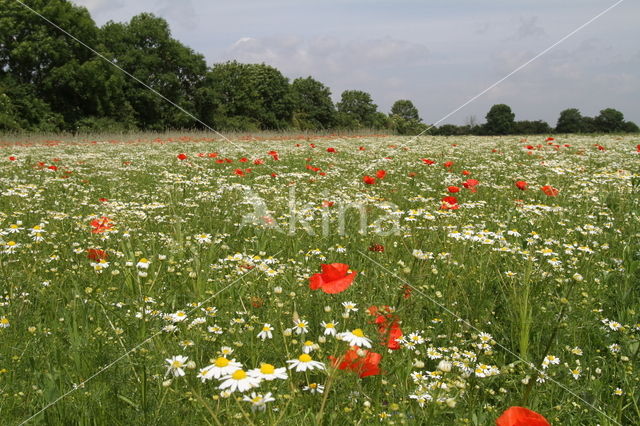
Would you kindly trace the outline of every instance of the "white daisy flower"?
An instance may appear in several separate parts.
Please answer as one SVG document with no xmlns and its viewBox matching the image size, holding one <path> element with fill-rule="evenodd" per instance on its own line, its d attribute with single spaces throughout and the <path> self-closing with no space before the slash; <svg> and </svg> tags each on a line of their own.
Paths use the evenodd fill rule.
<svg viewBox="0 0 640 426">
<path fill-rule="evenodd" d="M 308 340 L 303 343 L 303 347 L 302 349 L 303 353 L 308 354 L 315 350 L 319 348 L 319 346 L 315 343 L 312 341 Z"/>
<path fill-rule="evenodd" d="M 261 363 L 260 368 L 253 369 L 248 371 L 249 375 L 260 378 L 264 380 L 270 381 L 278 379 L 286 380 L 288 376 L 286 371 L 286 367 L 277 368 L 271 364 L 265 363 Z"/>
<path fill-rule="evenodd" d="M 324 391 L 324 386 L 317 383 L 311 383 L 307 386 L 304 386 L 303 389 L 304 391 L 308 391 L 313 394 L 317 393 L 321 395 Z"/>
<path fill-rule="evenodd" d="M 244 392 L 248 390 L 259 386 L 261 379 L 256 377 L 249 376 L 243 369 L 238 369 L 231 374 L 226 376 L 225 376 L 220 379 L 222 382 L 218 388 L 222 390 L 227 389 L 228 392 L 233 392 L 237 391 Z"/>
<path fill-rule="evenodd" d="M 309 370 L 319 369 L 324 370 L 325 368 L 324 364 L 318 361 L 314 361 L 310 355 L 306 354 L 301 354 L 297 359 L 287 360 L 286 362 L 290 364 L 289 369 L 295 369 L 296 372 L 303 372 Z"/>
<path fill-rule="evenodd" d="M 184 376 L 185 374 L 183 367 L 188 359 L 188 357 L 179 355 L 165 360 L 168 364 L 168 368 L 165 377 L 170 374 L 173 374 L 174 377 Z"/>
<path fill-rule="evenodd" d="M 342 304 L 345 309 L 346 312 L 349 312 L 354 311 L 354 312 L 358 311 L 358 308 L 355 307 L 357 306 L 355 303 L 351 302 L 343 302 Z"/>
<path fill-rule="evenodd" d="M 274 329 L 269 323 L 265 323 L 257 337 L 263 339 L 261 340 L 272 339 L 273 337 L 272 332 Z"/>
<path fill-rule="evenodd" d="M 356 346 L 370 348 L 372 347 L 371 340 L 365 336 L 363 331 L 359 328 L 349 332 L 344 332 L 339 334 L 340 339 L 344 341 L 349 343 L 350 346 Z"/>
<path fill-rule="evenodd" d="M 324 322 L 321 322 L 321 326 L 324 327 L 324 335 L 327 335 L 336 336 L 337 332 L 336 327 L 339 323 L 334 321 L 326 322 L 322 321 Z"/>
<path fill-rule="evenodd" d="M 271 391 L 264 395 L 252 392 L 250 396 L 244 396 L 243 401 L 252 403 L 252 411 L 264 411 L 267 403 L 275 401 L 273 397 Z"/>
<path fill-rule="evenodd" d="M 295 333 L 298 334 L 307 333 L 308 331 L 308 321 L 304 320 L 297 320 L 299 321 L 294 321 L 295 326 L 294 327 Z"/>
<path fill-rule="evenodd" d="M 148 269 L 151 262 L 147 259 L 145 258 L 141 258 L 143 259 L 140 259 L 136 266 L 141 269 Z"/>
<path fill-rule="evenodd" d="M 230 360 L 224 357 L 219 357 L 210 365 L 202 369 L 200 372 L 201 379 L 206 380 L 213 378 L 219 379 L 219 378 L 230 375 L 234 372 L 242 368 L 242 363 L 236 362 L 234 358 Z"/>
</svg>

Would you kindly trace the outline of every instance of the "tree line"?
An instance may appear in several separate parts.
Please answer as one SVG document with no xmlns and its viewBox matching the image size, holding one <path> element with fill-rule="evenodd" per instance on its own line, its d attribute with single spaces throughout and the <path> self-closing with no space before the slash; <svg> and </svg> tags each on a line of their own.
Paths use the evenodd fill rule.
<svg viewBox="0 0 640 426">
<path fill-rule="evenodd" d="M 81 40 L 135 78 L 128 76 L 15 1 L 0 0 L 0 131 L 115 131 L 201 128 L 205 127 L 139 83 L 138 79 L 194 115 L 208 126 L 226 131 L 284 130 L 317 131 L 335 129 L 378 129 L 404 134 L 416 134 L 428 130 L 429 134 L 455 135 L 468 134 L 551 133 L 553 129 L 544 121 L 515 121 L 515 116 L 507 105 L 494 105 L 486 116 L 486 124 L 428 126 L 422 120 L 417 109 L 410 100 L 397 100 L 388 115 L 379 111 L 370 94 L 360 90 L 346 90 L 334 105 L 329 87 L 311 77 L 290 80 L 274 67 L 264 64 L 245 64 L 233 61 L 207 66 L 204 57 L 173 38 L 168 23 L 162 18 L 146 13 L 135 16 L 127 23 L 110 22 L 99 28 L 86 8 L 77 6 L 66 0 L 29 0 L 25 3 Z M 562 111 L 556 127 L 557 132 L 637 132 L 639 127 L 625 120 L 621 112 L 606 108 L 596 118 L 583 117 L 576 108 Z"/>
</svg>

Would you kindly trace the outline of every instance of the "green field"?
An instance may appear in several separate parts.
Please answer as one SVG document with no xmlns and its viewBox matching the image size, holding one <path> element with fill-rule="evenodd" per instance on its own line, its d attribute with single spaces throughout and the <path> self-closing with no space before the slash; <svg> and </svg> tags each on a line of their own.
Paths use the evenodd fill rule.
<svg viewBox="0 0 640 426">
<path fill-rule="evenodd" d="M 0 423 L 109 425 L 256 424 L 491 424 L 508 406 L 525 406 L 545 416 L 554 425 L 636 424 L 640 417 L 638 355 L 640 344 L 640 139 L 628 136 L 504 137 L 280 137 L 276 140 L 238 138 L 233 143 L 212 140 L 216 135 L 142 136 L 54 140 L 43 138 L 11 139 L 0 146 L 0 343 Z M 357 275 L 345 290 L 334 295 L 310 288 L 310 278 L 330 263 L 347 264 Z M 372 348 L 348 351 L 354 341 Z M 516 181 L 526 181 L 527 189 L 516 188 Z M 296 372 L 295 365 L 314 368 Z"/>
</svg>

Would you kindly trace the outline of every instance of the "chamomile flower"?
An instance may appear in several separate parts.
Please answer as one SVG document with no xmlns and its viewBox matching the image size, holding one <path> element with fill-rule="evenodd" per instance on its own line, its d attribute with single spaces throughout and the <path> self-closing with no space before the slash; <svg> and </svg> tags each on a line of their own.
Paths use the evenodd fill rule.
<svg viewBox="0 0 640 426">
<path fill-rule="evenodd" d="M 200 370 L 199 375 L 203 382 L 212 378 L 218 379 L 222 377 L 227 376 L 238 370 L 242 368 L 242 363 L 236 362 L 234 358 L 230 360 L 225 357 L 219 357 L 210 365 Z"/>
<path fill-rule="evenodd" d="M 223 328 L 218 325 L 215 324 L 212 326 L 207 327 L 208 332 L 215 334 L 222 334 L 224 330 L 223 329 Z"/>
<path fill-rule="evenodd" d="M 184 321 L 187 317 L 187 316 L 186 312 L 182 311 L 177 311 L 177 312 L 167 315 L 167 319 L 175 323 Z"/>
<path fill-rule="evenodd" d="M 271 392 L 266 393 L 265 395 L 259 394 L 252 392 L 250 396 L 244 396 L 243 401 L 252 403 L 252 411 L 265 411 L 267 403 L 275 401 L 273 397 Z"/>
<path fill-rule="evenodd" d="M 351 302 L 343 302 L 342 304 L 345 309 L 346 312 L 351 312 L 351 311 L 355 312 L 358 311 L 357 305 L 355 303 Z"/>
<path fill-rule="evenodd" d="M 151 262 L 147 259 L 145 258 L 141 258 L 137 264 L 136 263 L 137 268 L 141 269 L 145 269 L 145 270 L 149 268 Z"/>
<path fill-rule="evenodd" d="M 260 368 L 253 369 L 248 371 L 249 375 L 268 381 L 279 379 L 286 380 L 288 376 L 286 371 L 286 367 L 277 368 L 271 364 L 265 363 L 261 363 Z"/>
<path fill-rule="evenodd" d="M 290 364 L 289 369 L 295 369 L 296 372 L 304 372 L 304 371 L 317 369 L 324 370 L 325 368 L 324 364 L 318 361 L 314 361 L 310 355 L 306 354 L 301 354 L 297 359 L 287 360 L 286 362 Z"/>
<path fill-rule="evenodd" d="M 226 346 L 222 346 L 218 352 L 220 356 L 227 357 L 234 353 L 234 349 L 233 348 Z"/>
<path fill-rule="evenodd" d="M 316 383 L 311 383 L 308 385 L 303 387 L 303 391 L 307 391 L 311 393 L 312 394 L 319 393 L 317 394 L 322 394 L 324 391 L 324 386 L 320 384 Z"/>
<path fill-rule="evenodd" d="M 349 343 L 350 346 L 357 346 L 362 347 L 371 348 L 372 344 L 370 339 L 366 337 L 361 329 L 357 328 L 350 332 L 344 332 L 339 334 L 340 339 L 344 341 Z"/>
<path fill-rule="evenodd" d="M 0 328 L 6 328 L 10 327 L 10 323 L 9 319 L 4 316 L 0 317 Z"/>
<path fill-rule="evenodd" d="M 544 359 L 542 363 L 542 368 L 545 369 L 550 365 L 553 364 L 553 365 L 557 365 L 560 363 L 560 359 L 557 357 L 553 355 L 547 355 Z"/>
<path fill-rule="evenodd" d="M 261 340 L 272 339 L 273 337 L 272 332 L 274 329 L 269 323 L 265 323 L 261 330 L 258 334 L 257 337 L 263 339 Z"/>
<path fill-rule="evenodd" d="M 324 322 L 321 322 L 321 326 L 324 327 L 324 335 L 327 335 L 336 336 L 337 332 L 336 327 L 339 323 L 334 321 L 326 322 L 322 321 Z"/>
<path fill-rule="evenodd" d="M 199 234 L 194 237 L 197 243 L 198 242 L 200 244 L 207 244 L 211 243 L 211 234 Z"/>
<path fill-rule="evenodd" d="M 294 327 L 295 333 L 300 335 L 301 334 L 306 333 L 309 331 L 308 326 L 308 321 L 304 320 L 297 320 L 299 321 L 294 321 L 295 326 Z"/>
<path fill-rule="evenodd" d="M 179 355 L 165 360 L 168 364 L 168 368 L 165 377 L 170 374 L 173 374 L 174 377 L 178 377 L 186 375 L 182 367 L 184 366 L 188 359 L 188 357 Z"/>
<path fill-rule="evenodd" d="M 319 348 L 318 344 L 317 344 L 312 341 L 308 340 L 303 343 L 303 347 L 302 349 L 303 353 L 308 354 L 315 350 Z"/>
<path fill-rule="evenodd" d="M 220 379 L 222 382 L 218 388 L 222 390 L 227 389 L 228 392 L 233 392 L 237 391 L 244 392 L 248 390 L 253 388 L 258 387 L 261 380 L 260 378 L 250 376 L 243 369 L 238 369 L 231 374 L 226 376 L 225 376 Z"/>
</svg>

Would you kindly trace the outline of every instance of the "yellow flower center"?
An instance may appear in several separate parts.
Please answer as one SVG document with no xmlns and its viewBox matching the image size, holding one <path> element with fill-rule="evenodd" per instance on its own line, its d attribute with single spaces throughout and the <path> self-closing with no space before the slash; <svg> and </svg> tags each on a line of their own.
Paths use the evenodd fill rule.
<svg viewBox="0 0 640 426">
<path fill-rule="evenodd" d="M 233 373 L 231 377 L 235 380 L 241 380 L 247 377 L 247 373 L 244 371 L 240 369 Z"/>
<path fill-rule="evenodd" d="M 358 328 L 352 331 L 352 334 L 357 337 L 364 337 L 364 334 L 362 330 Z"/>
<path fill-rule="evenodd" d="M 8 319 L 3 317 L 4 318 L 0 318 L 0 324 L 7 325 L 5 324 L 9 324 L 9 320 Z"/>
<path fill-rule="evenodd" d="M 266 326 L 264 326 L 262 330 L 266 332 L 270 331 L 271 329 L 270 327 Z"/>
<path fill-rule="evenodd" d="M 176 360 L 172 362 L 171 366 L 174 368 L 179 368 L 184 364 L 180 361 L 178 360 Z"/>
<path fill-rule="evenodd" d="M 145 258 L 141 258 L 143 259 L 140 259 L 139 263 L 148 263 L 148 260 Z"/>
<path fill-rule="evenodd" d="M 309 388 L 314 389 L 318 388 L 317 387 L 317 384 L 315 383 L 313 383 L 309 385 Z"/>
<path fill-rule="evenodd" d="M 16 242 L 12 241 L 10 241 L 6 244 L 11 247 L 16 245 Z"/>
<path fill-rule="evenodd" d="M 216 367 L 220 367 L 220 368 L 228 366 L 230 362 L 229 360 L 223 357 L 220 357 L 216 359 L 215 364 Z"/>
<path fill-rule="evenodd" d="M 313 342 L 311 341 L 306 341 L 305 343 L 304 341 L 304 346 L 312 346 L 313 344 Z"/>
<path fill-rule="evenodd" d="M 312 357 L 307 354 L 303 354 L 298 357 L 299 361 L 302 362 L 306 363 L 312 361 Z"/>
<path fill-rule="evenodd" d="M 327 323 L 326 326 L 326 328 L 335 328 L 335 327 L 334 323 Z"/>
<path fill-rule="evenodd" d="M 300 322 L 296 325 L 298 326 L 296 327 L 303 328 L 307 325 L 305 323 Z"/>
<path fill-rule="evenodd" d="M 260 372 L 263 374 L 272 374 L 275 372 L 275 368 L 273 365 L 265 363 L 263 363 L 262 365 L 261 363 Z"/>
</svg>

